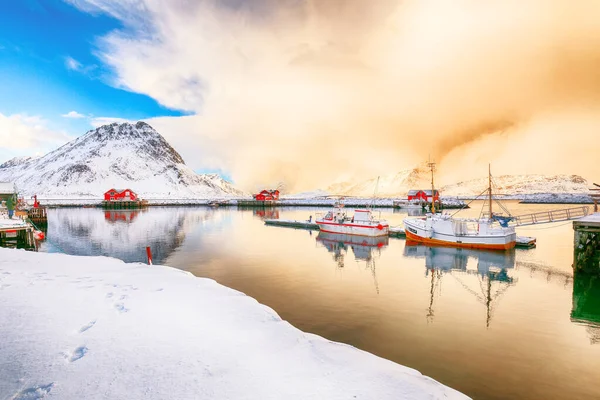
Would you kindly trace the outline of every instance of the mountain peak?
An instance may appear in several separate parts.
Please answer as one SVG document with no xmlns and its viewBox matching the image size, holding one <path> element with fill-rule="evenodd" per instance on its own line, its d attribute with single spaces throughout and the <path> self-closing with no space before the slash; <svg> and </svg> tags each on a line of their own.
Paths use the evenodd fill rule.
<svg viewBox="0 0 600 400">
<path fill-rule="evenodd" d="M 7 167 L 0 169 L 0 180 L 5 179 L 16 181 L 26 193 L 63 196 L 101 196 L 105 190 L 116 187 L 129 187 L 143 197 L 208 198 L 244 194 L 217 175 L 205 175 L 197 174 L 186 166 L 180 154 L 153 128 L 149 124 L 140 121 L 135 123 L 114 123 L 101 126 L 72 141 L 36 160 L 18 161 L 9 162 Z"/>
</svg>

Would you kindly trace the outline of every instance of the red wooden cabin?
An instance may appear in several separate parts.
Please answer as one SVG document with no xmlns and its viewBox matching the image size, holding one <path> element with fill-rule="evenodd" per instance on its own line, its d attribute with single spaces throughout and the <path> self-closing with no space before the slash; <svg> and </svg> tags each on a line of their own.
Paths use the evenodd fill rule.
<svg viewBox="0 0 600 400">
<path fill-rule="evenodd" d="M 267 189 L 263 190 L 259 193 L 253 196 L 255 200 L 260 201 L 269 201 L 278 200 L 279 198 L 279 194 L 280 194 L 279 190 L 265 190 Z"/>
<path fill-rule="evenodd" d="M 409 190 L 407 198 L 410 202 L 410 200 L 419 200 L 424 202 L 428 202 L 430 203 L 432 201 L 431 190 Z M 439 202 L 439 191 L 435 189 L 434 196 L 434 200 L 435 202 Z"/>
<path fill-rule="evenodd" d="M 104 201 L 137 201 L 138 197 L 136 193 L 129 189 L 111 189 L 104 193 Z"/>
</svg>

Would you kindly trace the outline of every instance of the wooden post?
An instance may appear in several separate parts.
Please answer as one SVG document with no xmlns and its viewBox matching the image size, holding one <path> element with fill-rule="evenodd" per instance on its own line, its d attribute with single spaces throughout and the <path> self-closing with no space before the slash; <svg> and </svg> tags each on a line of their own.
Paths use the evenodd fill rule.
<svg viewBox="0 0 600 400">
<path fill-rule="evenodd" d="M 150 246 L 147 246 L 146 249 L 147 256 L 148 262 L 149 265 L 153 265 L 152 260 L 152 254 Z"/>
</svg>

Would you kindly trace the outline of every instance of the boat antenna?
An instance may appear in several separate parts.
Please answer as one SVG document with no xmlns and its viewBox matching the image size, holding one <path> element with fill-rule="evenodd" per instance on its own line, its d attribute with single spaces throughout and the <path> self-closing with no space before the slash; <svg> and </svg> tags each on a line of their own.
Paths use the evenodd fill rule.
<svg viewBox="0 0 600 400">
<path fill-rule="evenodd" d="M 435 162 L 431 161 L 431 157 L 427 165 L 430 168 L 431 172 L 431 180 L 432 194 L 432 198 L 431 213 L 435 215 L 435 197 L 434 180 Z"/>
<path fill-rule="evenodd" d="M 490 221 L 493 217 L 492 212 L 492 192 L 491 173 L 491 164 L 488 164 L 488 186 L 489 208 L 489 215 Z"/>
</svg>

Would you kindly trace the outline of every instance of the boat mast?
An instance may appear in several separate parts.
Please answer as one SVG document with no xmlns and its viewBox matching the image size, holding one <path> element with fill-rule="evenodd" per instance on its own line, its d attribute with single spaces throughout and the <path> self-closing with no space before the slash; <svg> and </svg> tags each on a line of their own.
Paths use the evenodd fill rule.
<svg viewBox="0 0 600 400">
<path fill-rule="evenodd" d="M 492 218 L 492 195 L 491 176 L 491 164 L 488 164 L 488 189 L 489 211 L 489 215 L 490 221 Z"/>
<path fill-rule="evenodd" d="M 432 194 L 432 198 L 431 213 L 435 215 L 435 199 L 434 192 L 435 194 L 434 183 L 434 178 L 435 162 L 432 162 L 430 158 L 428 164 L 427 164 L 431 171 L 431 180 Z"/>
</svg>

